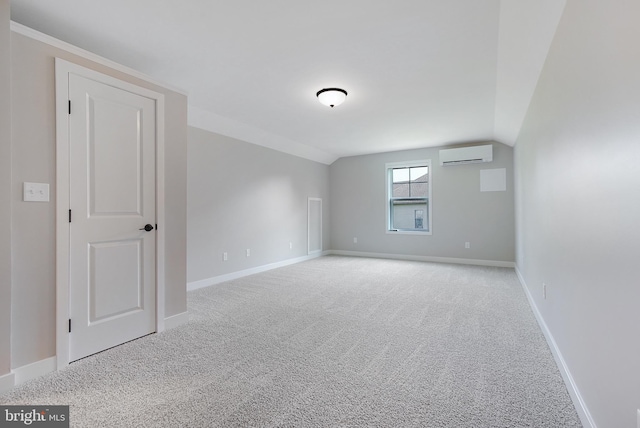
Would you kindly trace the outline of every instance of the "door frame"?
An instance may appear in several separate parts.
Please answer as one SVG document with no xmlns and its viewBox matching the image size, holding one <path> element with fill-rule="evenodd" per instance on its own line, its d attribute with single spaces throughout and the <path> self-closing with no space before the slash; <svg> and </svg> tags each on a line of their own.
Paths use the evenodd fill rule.
<svg viewBox="0 0 640 428">
<path fill-rule="evenodd" d="M 309 197 L 307 203 L 307 254 L 310 255 L 322 253 L 323 249 L 323 231 L 322 202 L 322 198 L 313 197 Z M 312 214 L 312 204 L 315 202 L 319 202 L 319 249 L 311 249 L 311 230 L 312 226 L 311 222 Z"/>
<path fill-rule="evenodd" d="M 165 293 L 165 180 L 164 161 L 165 115 L 164 94 L 135 85 L 59 58 L 55 58 L 56 116 L 56 274 L 56 362 L 58 370 L 68 366 L 70 358 L 68 323 L 70 311 L 69 299 L 70 291 L 70 247 L 69 206 L 70 202 L 69 117 L 68 110 L 69 74 L 75 74 L 155 100 L 156 114 L 156 220 L 160 227 L 156 229 L 156 333 L 164 331 Z"/>
</svg>

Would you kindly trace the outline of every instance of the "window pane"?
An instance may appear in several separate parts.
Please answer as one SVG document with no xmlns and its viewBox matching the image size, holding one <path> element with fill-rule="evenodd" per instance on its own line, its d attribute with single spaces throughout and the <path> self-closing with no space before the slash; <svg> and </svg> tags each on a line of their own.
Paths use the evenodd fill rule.
<svg viewBox="0 0 640 428">
<path fill-rule="evenodd" d="M 411 183 L 410 186 L 412 187 L 408 190 L 410 190 L 412 199 L 413 198 L 425 198 L 428 196 L 429 190 L 429 183 Z"/>
<path fill-rule="evenodd" d="M 421 230 L 428 231 L 428 215 L 427 202 L 423 200 L 418 201 L 391 201 L 391 207 L 392 229 L 401 230 Z"/>
<path fill-rule="evenodd" d="M 410 180 L 413 182 L 427 182 L 428 180 L 428 167 L 418 167 L 414 168 L 410 168 Z"/>
<path fill-rule="evenodd" d="M 409 183 L 404 183 L 402 184 L 398 183 L 394 183 L 392 189 L 392 197 L 396 198 L 397 197 L 408 197 L 410 196 L 409 191 Z"/>
<path fill-rule="evenodd" d="M 392 170 L 393 178 L 393 183 L 406 182 L 410 181 L 409 180 L 409 168 L 398 168 Z"/>
</svg>

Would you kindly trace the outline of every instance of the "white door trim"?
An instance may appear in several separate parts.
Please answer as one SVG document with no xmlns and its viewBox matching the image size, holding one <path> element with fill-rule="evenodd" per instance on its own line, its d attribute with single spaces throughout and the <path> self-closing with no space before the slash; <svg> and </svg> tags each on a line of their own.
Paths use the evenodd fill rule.
<svg viewBox="0 0 640 428">
<path fill-rule="evenodd" d="M 70 265 L 69 250 L 70 246 L 69 235 L 69 208 L 70 202 L 69 185 L 70 181 L 69 168 L 69 121 L 68 110 L 69 74 L 76 74 L 156 100 L 156 216 L 158 225 L 156 240 L 156 332 L 164 331 L 165 293 L 165 209 L 164 132 L 165 128 L 164 117 L 164 94 L 134 85 L 56 57 L 55 64 L 56 98 L 56 301 L 56 346 L 57 368 L 61 369 L 69 364 L 69 342 L 68 323 L 70 310 L 69 305 L 69 289 Z"/>
</svg>

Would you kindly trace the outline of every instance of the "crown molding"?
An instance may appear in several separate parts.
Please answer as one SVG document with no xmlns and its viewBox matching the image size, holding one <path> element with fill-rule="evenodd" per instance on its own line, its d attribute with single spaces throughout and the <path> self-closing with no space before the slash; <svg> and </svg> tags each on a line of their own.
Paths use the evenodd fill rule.
<svg viewBox="0 0 640 428">
<path fill-rule="evenodd" d="M 268 148 L 302 158 L 329 165 L 339 158 L 338 157 L 310 146 L 305 145 L 278 135 L 262 130 L 235 120 L 224 117 L 192 105 L 188 105 L 188 124 L 191 126 Z"/>
<path fill-rule="evenodd" d="M 181 89 L 156 79 L 143 73 L 98 55 L 33 29 L 17 22 L 11 20 L 10 27 L 11 31 L 60 49 L 72 54 L 76 55 L 99 64 L 127 74 L 133 77 L 138 78 L 152 84 L 160 86 L 164 88 L 183 95 L 188 96 L 187 92 Z"/>
</svg>

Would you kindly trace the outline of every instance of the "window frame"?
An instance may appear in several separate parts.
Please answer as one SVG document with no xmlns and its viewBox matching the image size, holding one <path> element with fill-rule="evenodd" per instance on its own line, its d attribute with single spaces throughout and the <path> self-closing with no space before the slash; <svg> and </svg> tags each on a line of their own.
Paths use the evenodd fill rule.
<svg viewBox="0 0 640 428">
<path fill-rule="evenodd" d="M 385 164 L 385 178 L 386 190 L 385 199 L 386 225 L 385 229 L 387 234 L 404 235 L 432 235 L 432 171 L 432 166 L 431 159 L 425 159 L 421 160 L 400 162 L 391 162 Z M 428 167 L 428 190 L 426 198 L 392 198 L 393 180 L 393 169 L 404 168 L 412 168 L 415 167 Z M 426 213 L 428 230 L 412 229 L 392 229 L 392 202 L 400 199 L 405 200 L 409 199 L 422 200 L 426 201 Z"/>
</svg>

